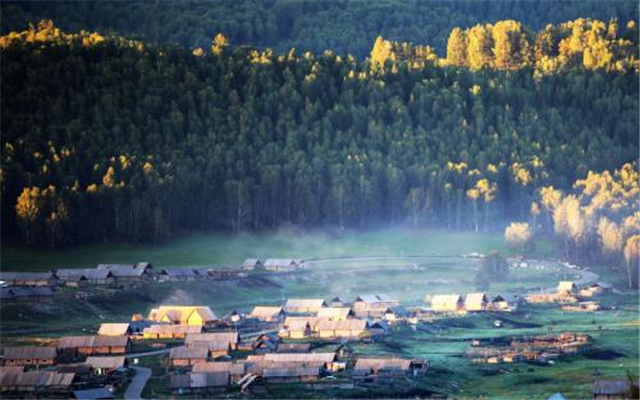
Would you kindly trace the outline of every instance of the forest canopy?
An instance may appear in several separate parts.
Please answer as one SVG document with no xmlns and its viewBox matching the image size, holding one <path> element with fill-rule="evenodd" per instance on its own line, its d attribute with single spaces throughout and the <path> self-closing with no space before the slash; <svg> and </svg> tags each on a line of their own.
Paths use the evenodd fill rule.
<svg viewBox="0 0 640 400">
<path fill-rule="evenodd" d="M 409 222 L 416 226 L 485 230 L 515 219 L 527 219 L 541 188 L 551 186 L 568 194 L 577 179 L 584 179 L 590 171 L 613 171 L 638 157 L 638 73 L 628 70 L 591 70 L 580 67 L 536 77 L 528 70 L 480 70 L 426 64 L 419 69 L 398 61 L 391 70 L 328 51 L 319 54 L 262 50 L 236 45 L 223 34 L 213 36 L 206 47 L 193 50 L 172 46 L 156 46 L 86 31 L 68 35 L 46 21 L 0 39 L 2 62 L 2 151 L 1 192 L 3 207 L 2 223 L 4 231 L 20 233 L 26 243 L 56 246 L 101 240 L 158 241 L 182 229 L 257 229 L 289 224 L 304 226 L 332 225 L 362 227 L 385 223 Z"/>
</svg>

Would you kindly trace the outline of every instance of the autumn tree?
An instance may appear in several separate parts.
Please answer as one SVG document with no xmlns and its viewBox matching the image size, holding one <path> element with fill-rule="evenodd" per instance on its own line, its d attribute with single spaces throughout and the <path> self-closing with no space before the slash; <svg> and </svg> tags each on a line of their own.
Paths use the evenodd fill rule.
<svg viewBox="0 0 640 400">
<path fill-rule="evenodd" d="M 468 46 L 466 34 L 461 28 L 455 27 L 451 32 L 447 44 L 447 62 L 452 65 L 459 66 L 467 66 L 467 46 Z"/>
<path fill-rule="evenodd" d="M 530 246 L 533 235 L 532 231 L 528 223 L 520 223 L 512 222 L 505 230 L 504 236 L 507 243 L 511 248 L 517 251 L 521 254 L 524 254 L 527 248 Z"/>
</svg>

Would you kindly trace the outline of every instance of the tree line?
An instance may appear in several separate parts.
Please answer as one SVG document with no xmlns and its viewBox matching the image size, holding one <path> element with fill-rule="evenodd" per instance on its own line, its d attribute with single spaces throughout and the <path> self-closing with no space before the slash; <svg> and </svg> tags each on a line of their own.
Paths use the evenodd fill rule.
<svg viewBox="0 0 640 400">
<path fill-rule="evenodd" d="M 157 242 L 183 229 L 261 229 L 287 224 L 306 226 L 330 225 L 362 227 L 385 223 L 408 223 L 417 226 L 488 230 L 514 219 L 526 219 L 541 186 L 569 190 L 575 180 L 585 178 L 590 171 L 612 171 L 638 156 L 638 75 L 630 71 L 575 70 L 534 78 L 529 71 L 471 70 L 427 64 L 419 70 L 399 61 L 392 70 L 327 51 L 321 54 L 271 51 L 235 45 L 220 34 L 207 47 L 189 50 L 173 46 L 154 46 L 90 32 L 66 34 L 47 21 L 0 38 L 2 91 L 2 168 L 0 175 L 2 226 L 5 234 L 20 234 L 24 243 L 51 246 L 110 240 Z"/>
<path fill-rule="evenodd" d="M 379 1 L 342 0 L 324 1 L 268 0 L 201 1 L 176 2 L 137 0 L 116 3 L 100 1 L 81 0 L 77 1 L 3 1 L 0 7 L 2 22 L 1 34 L 25 29 L 28 23 L 45 19 L 54 20 L 65 31 L 91 30 L 134 38 L 149 44 L 174 44 L 189 48 L 208 46 L 213 32 L 222 32 L 235 44 L 256 46 L 260 48 L 270 47 L 279 52 L 285 52 L 294 47 L 301 52 L 309 51 L 319 54 L 328 49 L 343 56 L 350 54 L 362 60 L 369 55 L 371 45 L 379 35 L 399 42 L 429 43 L 444 59 L 449 33 L 455 27 L 465 29 L 478 24 L 494 23 L 500 20 L 516 20 L 538 31 L 549 25 L 579 18 L 591 18 L 606 21 L 617 17 L 621 26 L 638 16 L 638 2 L 625 0 L 537 1 L 503 0 L 499 1 L 435 0 L 426 1 L 386 0 Z"/>
</svg>

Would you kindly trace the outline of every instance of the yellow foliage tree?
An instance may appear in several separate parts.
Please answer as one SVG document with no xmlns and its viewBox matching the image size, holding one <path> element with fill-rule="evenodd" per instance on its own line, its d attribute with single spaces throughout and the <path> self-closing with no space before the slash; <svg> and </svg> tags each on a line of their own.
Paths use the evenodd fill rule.
<svg viewBox="0 0 640 400">
<path fill-rule="evenodd" d="M 528 223 L 520 223 L 512 222 L 505 230 L 504 236 L 506 241 L 513 249 L 517 249 L 522 254 L 524 253 L 527 247 L 530 243 L 533 236 L 532 230 Z"/>
</svg>

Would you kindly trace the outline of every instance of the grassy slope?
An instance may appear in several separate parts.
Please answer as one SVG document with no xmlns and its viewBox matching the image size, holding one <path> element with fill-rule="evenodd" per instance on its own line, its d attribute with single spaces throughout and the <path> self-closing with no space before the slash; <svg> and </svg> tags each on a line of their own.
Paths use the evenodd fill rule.
<svg viewBox="0 0 640 400">
<path fill-rule="evenodd" d="M 175 239 L 159 246 L 116 244 L 94 245 L 61 250 L 29 249 L 4 244 L 1 249 L 0 268 L 7 270 L 42 270 L 60 268 L 91 267 L 99 263 L 130 263 L 147 260 L 158 266 L 187 266 L 221 264 L 237 264 L 249 257 L 272 258 L 284 257 L 299 258 L 318 258 L 363 255 L 409 255 L 413 254 L 446 255 L 458 255 L 474 251 L 483 252 L 494 250 L 506 251 L 502 236 L 496 234 L 480 235 L 468 232 L 424 231 L 397 228 L 362 231 L 318 231 L 302 232 L 291 229 L 283 229 L 275 232 L 232 235 L 224 234 L 194 234 Z"/>
</svg>

